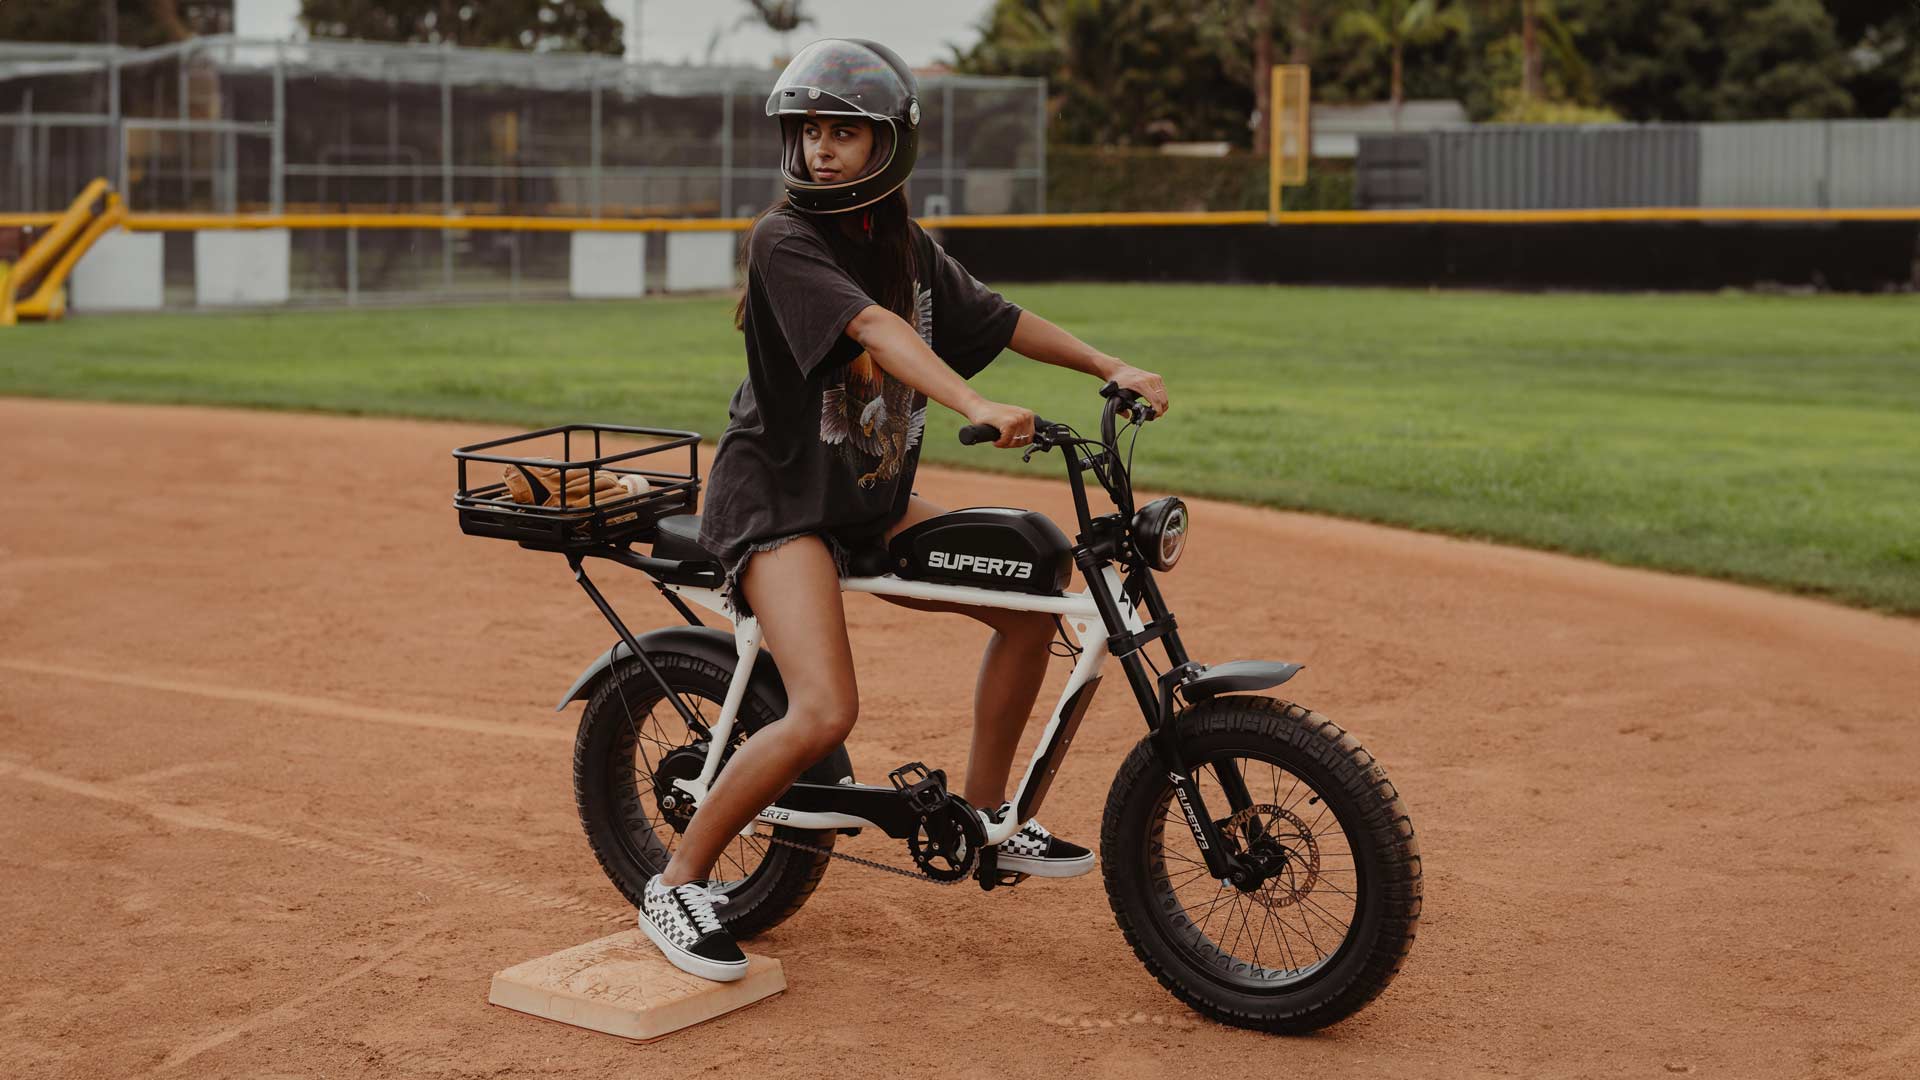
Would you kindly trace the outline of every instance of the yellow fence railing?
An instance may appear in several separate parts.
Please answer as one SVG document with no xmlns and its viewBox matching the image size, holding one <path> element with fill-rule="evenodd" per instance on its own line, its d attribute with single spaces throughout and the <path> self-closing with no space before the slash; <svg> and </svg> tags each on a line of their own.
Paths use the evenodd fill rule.
<svg viewBox="0 0 1920 1080">
<path fill-rule="evenodd" d="M 164 213 L 129 213 L 123 225 L 132 231 L 182 231 L 248 229 L 382 229 L 624 232 L 741 231 L 751 223 L 749 218 L 666 219 L 662 218 L 604 219 L 549 216 L 452 216 L 417 213 L 182 214 Z M 1275 226 L 1479 223 L 1510 224 L 1609 222 L 1765 221 L 1770 222 L 1920 221 L 1920 206 L 1835 209 L 1795 208 L 1652 207 L 1537 210 L 1473 210 L 1427 209 L 1351 211 L 1292 211 L 1272 222 Z M 919 218 L 923 227 L 940 229 L 1147 226 L 1226 226 L 1270 223 L 1267 211 L 964 215 Z M 0 227 L 44 227 L 60 221 L 60 214 L 0 214 Z"/>
</svg>

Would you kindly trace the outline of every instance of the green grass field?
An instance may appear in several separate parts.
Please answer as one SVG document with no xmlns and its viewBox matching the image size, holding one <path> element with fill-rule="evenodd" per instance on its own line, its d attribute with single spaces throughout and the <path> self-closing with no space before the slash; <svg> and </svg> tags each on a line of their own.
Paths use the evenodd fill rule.
<svg viewBox="0 0 1920 1080">
<path fill-rule="evenodd" d="M 1143 486 L 1328 513 L 1761 584 L 1920 615 L 1920 300 L 1912 297 L 1507 295 L 1247 287 L 1062 285 L 1013 287 L 1008 296 L 1117 354 L 1167 376 L 1175 411 L 1141 438 L 1139 474 Z M 0 332 L 0 393 L 475 419 L 516 426 L 586 418 L 719 432 L 744 363 L 724 299 L 666 299 L 629 303 L 86 318 Z M 1086 427 L 1098 412 L 1090 379 L 1007 355 L 977 380 L 986 393 Z M 1057 476 L 1058 465 L 956 444 L 957 416 L 934 407 L 925 458 L 944 463 Z"/>
</svg>

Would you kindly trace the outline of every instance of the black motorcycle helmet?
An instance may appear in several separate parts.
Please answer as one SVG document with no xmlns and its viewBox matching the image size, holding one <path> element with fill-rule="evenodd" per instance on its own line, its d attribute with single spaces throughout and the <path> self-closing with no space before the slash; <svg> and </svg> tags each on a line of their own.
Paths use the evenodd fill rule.
<svg viewBox="0 0 1920 1080">
<path fill-rule="evenodd" d="M 917 80 L 905 62 L 889 48 L 871 41 L 852 39 L 822 39 L 803 48 L 784 69 L 766 103 L 766 115 L 779 118 L 782 129 L 782 173 L 790 204 L 809 213 L 838 213 L 866 207 L 893 193 L 905 183 L 916 162 L 920 110 Z M 872 122 L 876 143 L 866 171 L 860 177 L 815 184 L 807 167 L 800 132 L 807 116 L 860 116 Z"/>
</svg>

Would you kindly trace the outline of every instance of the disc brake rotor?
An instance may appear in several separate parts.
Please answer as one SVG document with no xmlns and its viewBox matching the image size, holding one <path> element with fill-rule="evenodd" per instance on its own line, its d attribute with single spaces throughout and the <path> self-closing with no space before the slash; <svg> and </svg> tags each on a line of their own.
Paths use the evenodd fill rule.
<svg viewBox="0 0 1920 1080">
<path fill-rule="evenodd" d="M 1260 865 L 1264 880 L 1262 886 L 1249 894 L 1250 898 L 1271 910 L 1297 904 L 1312 892 L 1319 879 L 1320 857 L 1318 844 L 1309 826 L 1291 811 L 1272 804 L 1256 804 L 1239 811 L 1228 820 L 1222 830 L 1239 846 L 1241 851 Z"/>
</svg>

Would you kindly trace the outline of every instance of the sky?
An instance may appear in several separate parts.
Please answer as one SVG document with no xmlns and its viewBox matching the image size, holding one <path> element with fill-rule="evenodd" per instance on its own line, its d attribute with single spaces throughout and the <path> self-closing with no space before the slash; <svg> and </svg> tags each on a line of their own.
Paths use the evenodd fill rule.
<svg viewBox="0 0 1920 1080">
<path fill-rule="evenodd" d="M 608 10 L 627 25 L 627 55 L 655 62 L 705 62 L 711 43 L 713 62 L 765 66 L 784 51 L 780 37 L 757 22 L 738 26 L 740 17 L 752 10 L 743 0 L 603 0 Z M 816 20 L 791 34 L 791 51 L 819 37 L 863 37 L 888 45 L 915 67 L 950 59 L 949 42 L 969 47 L 977 38 L 976 25 L 993 4 L 987 0 L 802 0 L 802 9 Z M 297 17 L 301 0 L 235 0 L 236 33 L 240 36 L 270 39 L 299 36 Z"/>
<path fill-rule="evenodd" d="M 947 42 L 968 46 L 978 38 L 975 26 L 993 4 L 988 0 L 803 0 L 802 9 L 816 20 L 791 34 L 792 51 L 819 37 L 863 37 L 889 45 L 914 67 L 951 59 Z M 628 56 L 635 55 L 634 12 L 639 9 L 637 52 L 643 61 L 704 63 L 712 36 L 719 31 L 713 61 L 767 66 L 782 49 L 781 38 L 758 23 L 736 26 L 741 16 L 752 12 L 745 0 L 604 0 L 609 12 L 628 23 Z"/>
</svg>

